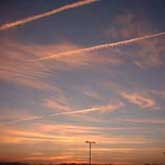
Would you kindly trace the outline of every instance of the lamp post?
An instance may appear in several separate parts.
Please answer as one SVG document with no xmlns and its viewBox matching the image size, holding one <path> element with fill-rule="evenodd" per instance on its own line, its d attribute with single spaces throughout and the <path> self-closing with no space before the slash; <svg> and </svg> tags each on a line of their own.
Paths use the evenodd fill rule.
<svg viewBox="0 0 165 165">
<path fill-rule="evenodd" d="M 165 152 L 162 152 L 162 155 L 165 156 Z M 164 163 L 164 158 L 163 161 Z"/>
<path fill-rule="evenodd" d="M 97 143 L 93 141 L 84 141 L 89 144 L 89 165 L 91 165 L 92 152 L 91 150 L 92 148 L 92 144 L 93 144 Z"/>
</svg>

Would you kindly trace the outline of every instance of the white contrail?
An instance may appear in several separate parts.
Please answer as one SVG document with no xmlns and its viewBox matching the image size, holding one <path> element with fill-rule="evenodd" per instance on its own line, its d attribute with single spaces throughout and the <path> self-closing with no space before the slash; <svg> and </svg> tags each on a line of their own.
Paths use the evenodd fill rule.
<svg viewBox="0 0 165 165">
<path fill-rule="evenodd" d="M 63 112 L 55 113 L 45 116 L 39 116 L 29 117 L 21 119 L 11 121 L 3 123 L 4 124 L 0 124 L 0 126 L 10 125 L 12 124 L 16 124 L 21 122 L 28 121 L 41 120 L 45 118 L 60 116 L 66 115 L 79 114 L 92 112 L 97 111 L 106 111 L 106 110 L 110 112 L 111 111 L 121 108 L 121 107 L 125 105 L 121 102 L 119 102 L 117 103 L 111 104 L 103 106 L 94 107 L 85 109 L 78 110 L 68 111 Z"/>
<path fill-rule="evenodd" d="M 51 10 L 47 12 L 32 16 L 19 20 L 15 21 L 16 22 L 11 22 L 0 26 L 0 31 L 15 27 L 21 25 L 25 24 L 32 21 L 37 20 L 42 18 L 47 17 L 51 15 L 53 15 L 61 12 L 64 11 L 74 8 L 76 8 L 82 6 L 98 1 L 100 0 L 83 0 L 73 3 L 65 5 L 56 9 Z"/>
<path fill-rule="evenodd" d="M 52 116 L 64 115 L 77 114 L 86 113 L 96 111 L 103 111 L 107 110 L 110 111 L 115 110 L 121 107 L 122 105 L 123 107 L 123 103 L 119 102 L 118 104 L 114 104 L 102 106 L 95 107 L 86 109 L 78 110 L 75 111 L 61 112 L 49 115 Z"/>
<path fill-rule="evenodd" d="M 38 59 L 32 61 L 38 61 L 47 60 L 60 57 L 63 56 L 67 56 L 75 54 L 83 53 L 87 52 L 94 51 L 101 49 L 107 48 L 111 48 L 119 46 L 125 45 L 139 41 L 147 39 L 152 39 L 150 38 L 158 37 L 164 35 L 165 35 L 165 32 L 161 32 L 161 33 L 152 34 L 140 37 L 130 39 L 116 42 L 112 43 L 107 43 L 94 46 L 85 48 L 78 49 L 65 52 L 64 52 L 57 54 L 45 57 L 42 57 Z"/>
</svg>

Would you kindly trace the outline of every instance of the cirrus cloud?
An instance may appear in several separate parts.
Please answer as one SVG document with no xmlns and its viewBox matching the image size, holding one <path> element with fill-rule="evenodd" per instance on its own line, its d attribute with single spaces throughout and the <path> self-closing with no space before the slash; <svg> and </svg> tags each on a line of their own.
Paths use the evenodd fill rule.
<svg viewBox="0 0 165 165">
<path fill-rule="evenodd" d="M 124 99 L 128 100 L 129 102 L 137 105 L 141 107 L 142 108 L 155 108 L 156 104 L 156 102 L 151 98 L 147 96 L 146 96 L 143 94 L 136 93 L 122 92 L 121 95 Z"/>
</svg>

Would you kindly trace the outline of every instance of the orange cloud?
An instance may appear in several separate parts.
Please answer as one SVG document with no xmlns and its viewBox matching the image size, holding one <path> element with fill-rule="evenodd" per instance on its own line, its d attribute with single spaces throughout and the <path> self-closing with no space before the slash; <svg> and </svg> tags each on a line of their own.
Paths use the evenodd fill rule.
<svg viewBox="0 0 165 165">
<path fill-rule="evenodd" d="M 139 144 L 150 143 L 151 141 L 143 137 L 135 136 L 129 136 L 131 137 L 125 136 L 103 135 L 102 133 L 98 134 L 95 133 L 100 130 L 99 129 L 99 128 L 86 127 L 82 126 L 68 126 L 56 125 L 57 128 L 50 126 L 46 125 L 48 126 L 43 126 L 39 128 L 38 133 L 36 130 L 30 131 L 29 130 L 13 129 L 12 130 L 8 128 L 2 130 L 1 143 L 18 143 L 22 144 L 29 143 L 35 144 L 34 143 L 50 142 L 56 144 L 79 144 L 81 141 L 84 145 L 84 141 L 87 139 L 95 140 L 96 141 L 101 145 L 116 144 L 116 145 L 123 144 Z M 74 129 L 79 129 L 79 132 L 74 131 Z M 49 130 L 52 130 L 53 128 L 54 132 L 52 131 L 50 134 Z M 64 127 L 64 130 L 59 129 Z M 68 129 L 72 128 L 71 129 L 71 130 Z M 90 134 L 88 133 L 91 132 Z"/>
<path fill-rule="evenodd" d="M 87 135 L 101 135 L 105 133 L 106 132 L 113 132 L 128 131 L 146 131 L 146 129 L 141 127 L 109 127 L 91 126 L 77 125 L 65 124 L 61 124 L 55 123 L 57 124 L 37 124 L 36 127 L 36 129 L 34 125 L 33 127 L 34 129 L 40 131 L 38 132 L 47 133 L 53 133 L 55 132 L 60 134 L 72 136 L 71 135 L 77 136 L 78 135 L 82 136 Z"/>
<path fill-rule="evenodd" d="M 121 96 L 126 99 L 130 102 L 139 106 L 142 108 L 155 108 L 156 104 L 156 102 L 151 98 L 142 94 L 136 93 L 123 92 L 122 91 Z"/>
<path fill-rule="evenodd" d="M 31 161 L 43 161 L 50 162 L 48 161 L 63 162 L 67 162 L 73 160 L 74 160 L 74 156 L 70 155 L 65 155 L 57 156 L 39 155 L 38 156 L 37 155 L 33 156 L 29 156 L 23 159 L 25 160 L 28 161 L 26 160 Z"/>
<path fill-rule="evenodd" d="M 42 132 L 49 133 L 58 132 L 58 133 L 62 132 L 63 134 L 74 135 L 72 134 L 77 135 L 83 135 L 88 134 L 86 135 L 90 134 L 95 133 L 93 134 L 100 133 L 100 129 L 102 128 L 96 127 L 84 126 L 78 125 L 62 124 L 53 124 L 55 125 L 49 124 L 41 124 L 37 129 L 41 131 Z"/>
<path fill-rule="evenodd" d="M 128 154 L 146 152 L 150 150 L 144 146 L 153 143 L 152 139 L 149 139 L 144 137 L 131 135 L 131 136 L 125 135 L 127 136 L 118 136 L 110 134 L 111 135 L 104 135 L 104 133 L 96 134 L 101 130 L 105 129 L 104 132 L 110 130 L 100 127 L 96 127 L 75 125 L 57 124 L 53 125 L 49 124 L 40 124 L 31 128 L 34 130 L 22 129 L 11 129 L 11 127 L 4 129 L 0 138 L 2 144 L 7 144 L 21 146 L 21 154 L 23 150 L 24 155 L 18 156 L 21 160 L 42 161 L 56 161 L 63 162 L 61 161 L 70 162 L 77 161 L 84 158 L 84 156 L 88 150 L 88 146 L 83 142 L 88 139 L 97 141 L 93 149 L 93 153 L 95 158 L 94 161 L 98 162 L 99 155 L 103 158 L 100 161 L 102 161 L 109 158 L 109 156 L 105 156 L 110 154 L 115 158 L 115 154 Z M 152 147 L 150 151 L 155 152 L 160 151 L 158 147 Z M 27 146 L 36 146 L 37 148 L 33 150 L 34 151 L 29 150 Z M 9 153 L 11 153 L 10 159 L 12 159 L 12 154 L 16 156 L 15 151 Z M 102 157 L 102 154 L 105 154 L 104 157 Z M 6 152 L 8 153 L 8 148 Z M 45 145 L 47 146 L 45 149 Z"/>
</svg>

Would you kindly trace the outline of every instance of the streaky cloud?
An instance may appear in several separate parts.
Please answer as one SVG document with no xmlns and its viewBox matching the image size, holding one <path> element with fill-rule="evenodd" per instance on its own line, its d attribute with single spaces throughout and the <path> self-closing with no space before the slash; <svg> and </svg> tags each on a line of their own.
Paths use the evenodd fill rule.
<svg viewBox="0 0 165 165">
<path fill-rule="evenodd" d="M 33 21 L 36 20 L 46 17 L 62 12 L 67 10 L 75 8 L 89 4 L 93 3 L 97 1 L 100 1 L 98 0 L 82 0 L 77 2 L 69 4 L 68 4 L 58 8 L 48 11 L 47 12 L 32 16 L 19 20 L 18 20 L 14 22 L 7 23 L 0 26 L 0 31 L 6 30 L 12 28 L 17 27 L 17 26 L 25 24 Z"/>
<path fill-rule="evenodd" d="M 136 93 L 122 92 L 121 95 L 122 97 L 129 101 L 129 102 L 139 106 L 142 108 L 147 109 L 145 108 L 151 109 L 155 109 L 156 107 L 156 103 L 154 99 L 146 95 L 140 93 Z"/>
<path fill-rule="evenodd" d="M 15 120 L 4 123 L 0 125 L 0 126 L 11 125 L 9 124 L 14 124 L 26 121 L 28 121 L 41 120 L 45 118 L 60 116 L 67 115 L 72 115 L 77 114 L 88 113 L 98 111 L 104 112 L 102 111 L 108 111 L 110 112 L 118 109 L 124 106 L 125 105 L 121 102 L 117 102 L 119 103 L 115 103 L 101 106 L 93 107 L 85 109 L 77 110 L 69 111 L 61 112 L 53 113 L 49 115 L 45 116 L 36 116 L 28 118 L 23 118 L 19 120 Z"/>
<path fill-rule="evenodd" d="M 102 106 L 95 107 L 86 109 L 78 110 L 75 111 L 74 109 L 74 111 L 62 112 L 57 113 L 49 115 L 52 116 L 65 115 L 74 114 L 78 114 L 91 112 L 98 111 L 106 111 L 104 110 L 112 111 L 117 109 L 123 106 L 123 104 L 124 103 L 120 102 L 117 104 L 113 104 Z"/>
<path fill-rule="evenodd" d="M 35 60 L 31 60 L 33 61 L 37 61 L 48 60 L 58 58 L 60 56 L 67 56 L 75 54 L 83 53 L 99 50 L 101 49 L 112 48 L 120 46 L 128 45 L 129 44 L 143 40 L 148 39 L 154 38 L 157 37 L 164 35 L 165 35 L 165 32 L 162 32 L 158 33 L 147 35 L 140 37 L 138 37 L 126 40 L 116 42 L 112 43 L 107 43 L 94 46 L 85 48 L 78 49 L 65 52 L 64 52 L 57 54 L 45 57 L 39 58 Z"/>
</svg>

